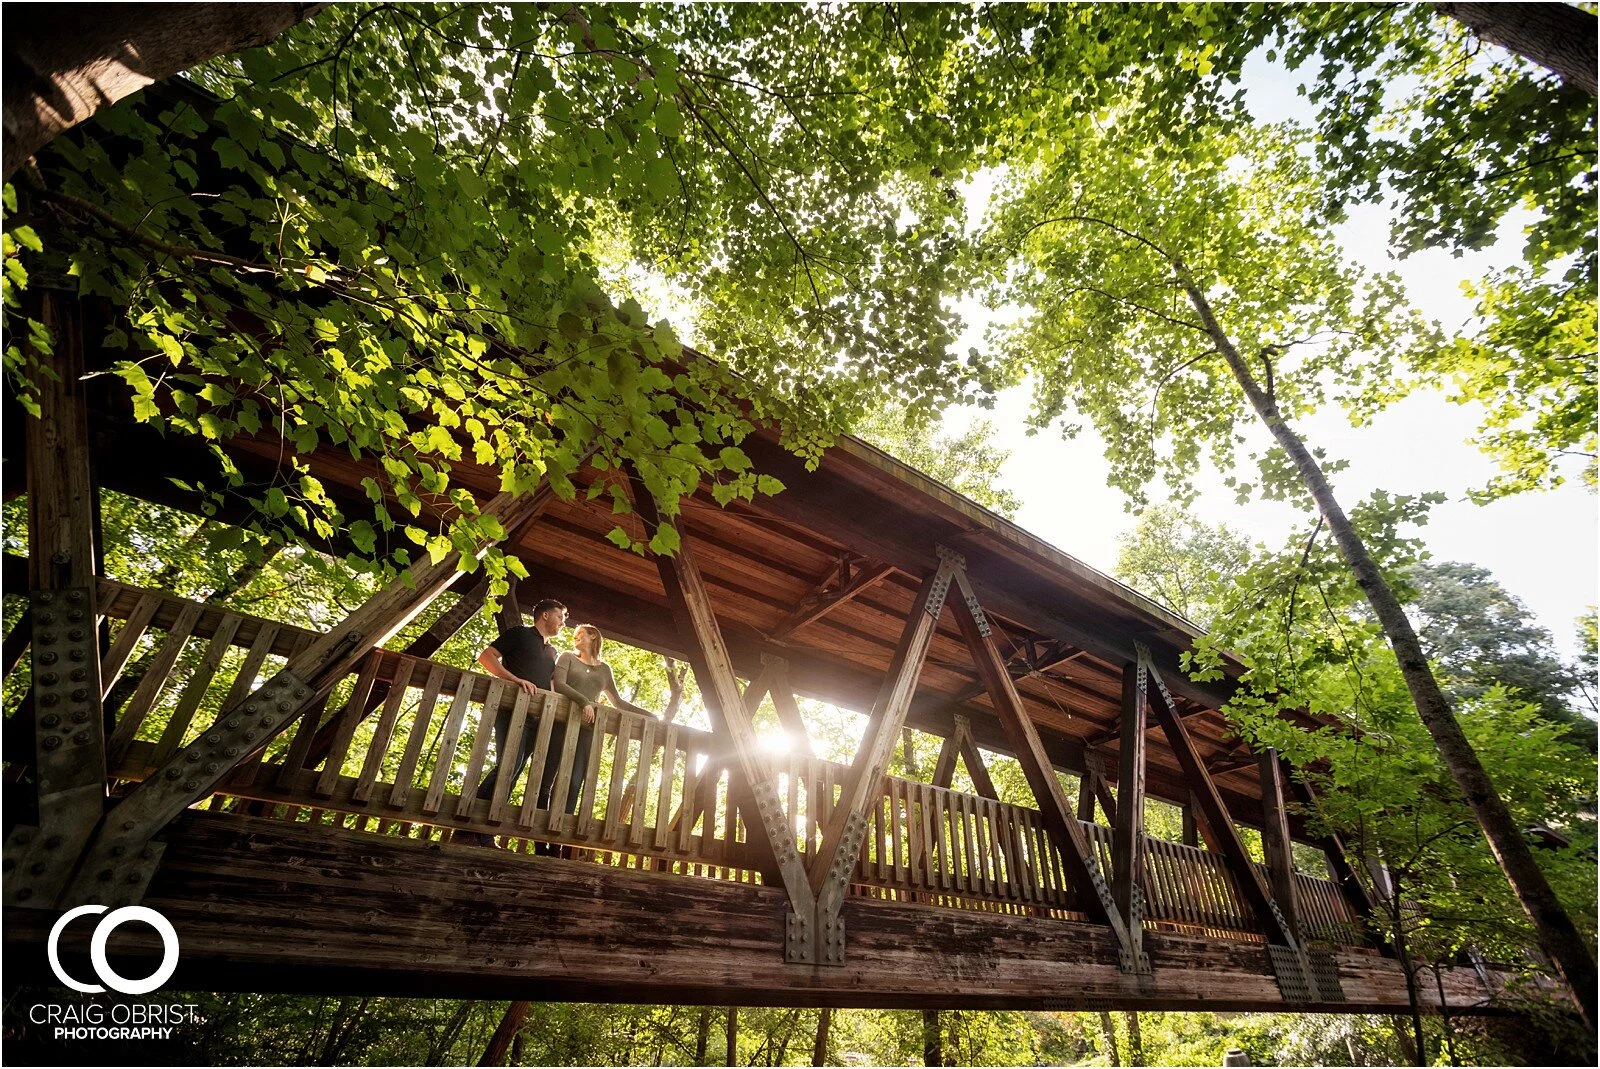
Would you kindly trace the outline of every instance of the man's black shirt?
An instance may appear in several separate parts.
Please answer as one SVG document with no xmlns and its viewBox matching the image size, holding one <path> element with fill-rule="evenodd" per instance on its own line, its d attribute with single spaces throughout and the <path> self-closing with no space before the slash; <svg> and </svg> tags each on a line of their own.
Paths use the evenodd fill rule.
<svg viewBox="0 0 1600 1069">
<path fill-rule="evenodd" d="M 556 652 L 536 628 L 524 625 L 502 632 L 490 646 L 500 653 L 503 666 L 514 675 L 531 682 L 541 689 L 550 689 L 557 656 Z"/>
</svg>

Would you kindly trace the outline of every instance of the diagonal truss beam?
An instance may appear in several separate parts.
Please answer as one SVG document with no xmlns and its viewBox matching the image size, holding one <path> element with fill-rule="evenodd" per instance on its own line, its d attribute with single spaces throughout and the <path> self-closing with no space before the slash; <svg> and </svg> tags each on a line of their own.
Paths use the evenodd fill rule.
<svg viewBox="0 0 1600 1069">
<path fill-rule="evenodd" d="M 945 738 L 938 756 L 932 781 L 933 785 L 948 788 L 953 780 L 955 762 L 958 757 L 964 761 L 975 789 L 980 796 L 997 801 L 999 796 L 982 756 L 972 737 L 969 718 L 958 714 L 954 718 L 954 730 Z"/>
<path fill-rule="evenodd" d="M 808 874 L 810 886 L 816 897 L 815 912 L 823 943 L 818 960 L 821 964 L 843 964 L 843 932 L 839 909 L 868 825 L 867 807 L 879 797 L 881 781 L 891 758 L 956 567 L 950 554 L 945 557 L 919 590 L 871 712 L 868 725 L 842 786 L 840 798 L 823 829 L 820 848 Z"/>
<path fill-rule="evenodd" d="M 892 566 L 853 554 L 841 554 L 835 565 L 815 585 L 790 614 L 777 625 L 769 637 L 770 641 L 781 642 L 802 628 L 820 619 L 888 576 L 895 570 Z"/>
<path fill-rule="evenodd" d="M 991 702 L 1034 792 L 1045 829 L 1060 850 L 1064 867 L 1080 904 L 1091 920 L 1109 926 L 1117 942 L 1124 972 L 1144 972 L 1148 965 L 1139 958 L 1118 913 L 1092 847 L 1069 808 L 1065 792 L 1056 777 L 1037 730 L 1030 719 L 990 633 L 990 628 L 963 571 L 957 570 L 956 579 L 961 596 L 952 602 L 958 624 L 990 693 Z"/>
<path fill-rule="evenodd" d="M 1150 705 L 1186 778 L 1195 792 L 1195 797 L 1210 833 L 1233 872 L 1246 900 L 1257 915 L 1270 943 L 1298 949 L 1299 943 L 1286 918 L 1277 906 L 1248 853 L 1229 814 L 1213 779 L 1201 759 L 1161 676 L 1141 649 L 1139 658 L 1146 666 L 1153 689 Z"/>
<path fill-rule="evenodd" d="M 814 961 L 816 943 L 809 918 L 813 917 L 815 899 L 768 762 L 760 752 L 756 733 L 688 538 L 674 520 L 665 517 L 637 471 L 630 472 L 635 511 L 651 532 L 667 527 L 677 528 L 679 547 L 675 555 L 654 557 L 682 642 L 689 647 L 691 665 L 714 730 L 728 741 L 733 774 L 731 787 L 747 818 L 753 847 L 770 856 L 775 873 L 789 897 L 792 911 L 785 940 L 786 955 L 792 960 Z"/>
</svg>

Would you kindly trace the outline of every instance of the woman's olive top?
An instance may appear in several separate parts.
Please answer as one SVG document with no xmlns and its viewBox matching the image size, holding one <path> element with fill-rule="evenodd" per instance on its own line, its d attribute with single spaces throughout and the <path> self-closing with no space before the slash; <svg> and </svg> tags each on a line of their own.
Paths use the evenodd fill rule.
<svg viewBox="0 0 1600 1069">
<path fill-rule="evenodd" d="M 611 668 L 605 661 L 592 665 L 586 664 L 574 651 L 561 653 L 557 660 L 552 681 L 552 690 L 583 705 L 599 704 L 604 693 L 608 690 L 616 691 L 615 683 Z"/>
</svg>

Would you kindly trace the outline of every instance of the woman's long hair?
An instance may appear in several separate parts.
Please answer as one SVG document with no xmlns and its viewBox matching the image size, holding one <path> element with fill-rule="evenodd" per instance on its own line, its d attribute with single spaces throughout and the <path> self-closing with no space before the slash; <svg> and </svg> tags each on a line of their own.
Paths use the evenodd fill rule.
<svg viewBox="0 0 1600 1069">
<path fill-rule="evenodd" d="M 604 638 L 602 633 L 599 628 L 591 624 L 580 624 L 575 629 L 575 639 L 577 634 L 585 631 L 590 632 L 594 635 L 595 640 L 594 656 L 599 659 L 603 648 Z"/>
</svg>

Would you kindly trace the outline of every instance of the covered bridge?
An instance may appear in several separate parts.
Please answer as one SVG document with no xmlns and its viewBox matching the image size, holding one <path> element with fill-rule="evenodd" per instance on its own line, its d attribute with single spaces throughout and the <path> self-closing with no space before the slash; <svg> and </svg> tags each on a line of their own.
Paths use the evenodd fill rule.
<svg viewBox="0 0 1600 1069">
<path fill-rule="evenodd" d="M 723 507 L 698 495 L 672 520 L 635 486 L 634 506 L 645 523 L 677 523 L 682 549 L 673 557 L 640 556 L 609 544 L 610 505 L 580 492 L 601 473 L 580 471 L 577 497 L 496 494 L 496 473 L 459 463 L 451 476 L 500 520 L 536 594 L 554 594 L 613 637 L 691 664 L 714 730 L 604 708 L 584 753 L 569 731 L 554 797 L 564 798 L 573 763 L 587 772 L 576 813 L 539 805 L 533 780 L 571 703 L 429 659 L 483 605 L 486 587 L 451 555 L 380 592 L 324 634 L 99 575 L 98 488 L 192 509 L 199 503 L 171 481 L 215 474 L 215 459 L 196 443 L 137 424 L 112 377 L 81 378 L 116 358 L 96 346 L 106 308 L 36 287 L 34 313 L 57 332 L 40 418 L 8 418 L 4 493 L 29 495 L 28 560 L 8 571 L 7 596 L 27 596 L 29 610 L 4 640 L 6 687 L 27 690 L 8 730 L 4 899 L 7 966 L 40 975 L 50 926 L 70 905 L 144 903 L 172 921 L 183 948 L 171 984 L 180 988 L 741 1005 L 1393 1012 L 1409 1005 L 1403 970 L 1365 922 L 1374 908 L 1357 865 L 1336 839 L 1309 839 L 1292 803 L 1311 801 L 1289 768 L 1233 739 L 1219 711 L 1233 684 L 1189 682 L 1178 664 L 1197 632 L 1184 620 L 867 445 L 846 439 L 809 472 L 765 430 L 742 444 L 757 468 L 783 479 L 782 494 Z M 858 710 L 868 722 L 849 766 L 811 757 L 795 695 Z M 1489 968 L 1446 967 L 1419 997 L 1457 1013 L 1490 1010 L 1502 976 Z M 497 761 L 490 724 L 537 725 L 527 774 L 473 789 Z M 369 467 L 325 446 L 300 458 L 337 501 L 359 502 Z M 930 783 L 885 774 L 904 725 L 945 739 Z M 295 446 L 266 429 L 225 446 L 246 478 L 266 483 Z M 997 800 L 981 752 L 1014 755 L 1033 789 L 1032 806 Z M 144 975 L 161 952 L 153 931 L 119 927 L 111 956 L 125 974 Z M 751 717 L 767 694 L 797 745 L 784 756 L 760 748 Z M 1146 796 L 1184 808 L 1183 842 L 1150 838 L 1141 826 Z M 106 723 L 104 700 L 140 647 L 152 651 L 132 695 Z M 1291 841 L 1323 850 L 1327 872 L 1296 872 Z M 61 940 L 66 960 L 86 961 L 90 926 L 71 926 Z M 429 626 L 403 649 L 387 643 L 419 615 Z M 1252 860 L 1239 828 L 1260 829 L 1266 863 Z M 964 762 L 977 793 L 951 789 L 957 760 Z M 495 847 L 452 842 L 458 831 L 499 837 Z"/>
</svg>

